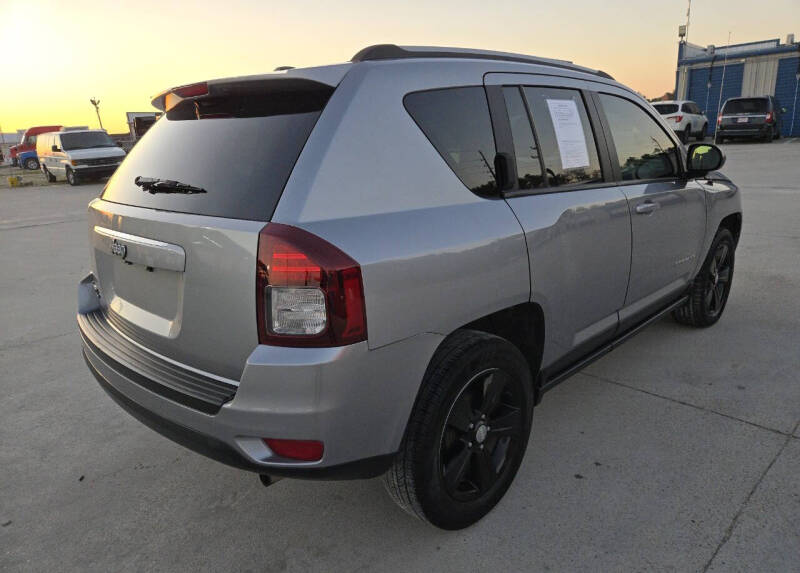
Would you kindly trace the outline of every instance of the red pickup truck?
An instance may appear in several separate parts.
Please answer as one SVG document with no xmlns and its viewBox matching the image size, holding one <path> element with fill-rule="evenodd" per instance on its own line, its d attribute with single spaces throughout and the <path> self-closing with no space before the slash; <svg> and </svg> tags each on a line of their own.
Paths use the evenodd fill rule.
<svg viewBox="0 0 800 573">
<path fill-rule="evenodd" d="M 39 134 L 60 130 L 62 126 L 59 125 L 55 126 L 42 126 L 32 127 L 26 130 L 19 144 L 10 147 L 9 152 L 11 164 L 15 166 L 18 164 L 18 155 L 26 151 L 35 150 L 36 148 L 36 139 Z"/>
</svg>

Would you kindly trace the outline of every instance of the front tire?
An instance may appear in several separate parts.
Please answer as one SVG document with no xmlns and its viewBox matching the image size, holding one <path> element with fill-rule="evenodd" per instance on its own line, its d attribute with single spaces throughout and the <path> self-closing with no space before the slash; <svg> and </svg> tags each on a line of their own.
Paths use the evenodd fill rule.
<svg viewBox="0 0 800 573">
<path fill-rule="evenodd" d="M 440 528 L 452 530 L 467 527 L 485 516 L 501 499 L 514 479 L 525 452 L 530 431 L 533 407 L 533 384 L 528 364 L 517 348 L 504 339 L 483 332 L 463 330 L 452 334 L 437 350 L 427 370 L 399 452 L 384 479 L 389 494 L 405 511 Z"/>
<path fill-rule="evenodd" d="M 67 167 L 66 172 L 66 177 L 67 181 L 71 186 L 75 186 L 79 185 L 79 181 L 77 176 L 73 170 Z"/>
<path fill-rule="evenodd" d="M 39 162 L 36 158 L 30 157 L 25 160 L 24 164 L 24 168 L 30 170 L 38 170 L 39 168 Z"/>
<path fill-rule="evenodd" d="M 673 312 L 674 319 L 679 323 L 696 327 L 707 327 L 716 323 L 723 313 L 730 291 L 732 283 L 735 259 L 735 241 L 730 231 L 722 227 L 717 233 L 712 244 L 705 262 L 697 276 L 693 281 L 689 291 L 689 299 L 686 304 Z"/>
</svg>

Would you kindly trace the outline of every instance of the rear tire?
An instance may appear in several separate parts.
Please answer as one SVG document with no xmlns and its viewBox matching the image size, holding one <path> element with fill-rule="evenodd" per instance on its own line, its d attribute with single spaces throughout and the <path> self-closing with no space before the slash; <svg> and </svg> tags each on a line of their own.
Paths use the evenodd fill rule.
<svg viewBox="0 0 800 573">
<path fill-rule="evenodd" d="M 766 143 L 770 143 L 773 141 L 774 133 L 774 129 L 770 128 L 768 132 L 764 137 L 764 142 Z"/>
<path fill-rule="evenodd" d="M 42 167 L 42 170 L 48 182 L 52 183 L 56 181 L 56 176 L 51 173 L 46 167 Z"/>
<path fill-rule="evenodd" d="M 714 142 L 718 145 L 723 144 L 725 140 L 723 136 L 715 136 Z"/>
<path fill-rule="evenodd" d="M 683 143 L 687 143 L 690 141 L 691 135 L 691 124 L 690 124 L 688 125 L 687 125 L 682 134 L 680 138 Z"/>
<path fill-rule="evenodd" d="M 673 311 L 673 318 L 679 323 L 696 327 L 707 327 L 716 323 L 723 313 L 730 291 L 733 277 L 735 258 L 735 242 L 730 230 L 721 227 L 717 232 L 705 261 L 689 290 L 689 299 L 686 304 Z"/>
<path fill-rule="evenodd" d="M 407 512 L 438 527 L 451 530 L 464 528 L 478 521 L 498 503 L 514 479 L 525 452 L 530 431 L 533 408 L 533 384 L 528 364 L 517 348 L 504 339 L 483 332 L 464 330 L 452 334 L 437 350 L 429 365 L 397 456 L 384 478 L 386 489 L 397 504 Z"/>
<path fill-rule="evenodd" d="M 77 176 L 73 170 L 67 167 L 66 172 L 66 179 L 68 183 L 72 186 L 76 186 L 79 185 L 79 180 Z"/>
<path fill-rule="evenodd" d="M 706 137 L 708 125 L 704 124 L 701 129 L 700 133 L 698 134 L 697 139 L 699 141 L 704 141 Z"/>
</svg>

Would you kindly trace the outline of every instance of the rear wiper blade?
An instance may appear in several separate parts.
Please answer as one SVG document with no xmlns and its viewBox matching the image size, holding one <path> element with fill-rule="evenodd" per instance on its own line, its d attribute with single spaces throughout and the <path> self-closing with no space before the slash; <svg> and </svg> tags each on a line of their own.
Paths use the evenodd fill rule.
<svg viewBox="0 0 800 573">
<path fill-rule="evenodd" d="M 195 194 L 200 193 L 208 193 L 205 189 L 173 180 L 168 180 L 138 176 L 134 179 L 134 183 L 145 191 L 152 194 L 161 193 Z"/>
</svg>

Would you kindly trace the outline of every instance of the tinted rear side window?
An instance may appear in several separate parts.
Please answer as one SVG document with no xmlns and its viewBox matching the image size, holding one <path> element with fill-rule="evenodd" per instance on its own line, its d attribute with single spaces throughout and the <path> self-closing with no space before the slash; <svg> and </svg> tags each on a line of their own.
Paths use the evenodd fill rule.
<svg viewBox="0 0 800 573">
<path fill-rule="evenodd" d="M 654 108 L 662 115 L 667 115 L 672 114 L 678 112 L 678 104 L 654 104 Z"/>
<path fill-rule="evenodd" d="M 453 171 L 469 189 L 478 194 L 490 194 L 496 191 L 494 172 L 495 145 L 486 94 L 482 87 L 462 87 L 412 93 L 405 96 L 404 104 L 408 112 Z"/>
<path fill-rule="evenodd" d="M 299 91 L 272 91 L 235 96 L 204 98 L 196 101 L 186 100 L 159 119 L 133 149 L 109 182 L 102 199 L 114 202 L 163 210 L 240 219 L 269 221 L 293 166 L 334 88 L 315 83 L 313 87 Z M 134 185 L 136 176 L 173 180 L 205 189 L 205 194 L 151 194 Z"/>
<path fill-rule="evenodd" d="M 751 98 L 747 99 L 730 100 L 724 105 L 723 114 L 736 114 L 767 113 L 768 109 L 768 100 L 765 98 Z"/>
</svg>

